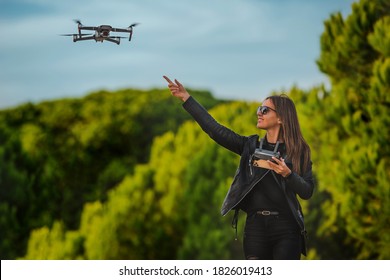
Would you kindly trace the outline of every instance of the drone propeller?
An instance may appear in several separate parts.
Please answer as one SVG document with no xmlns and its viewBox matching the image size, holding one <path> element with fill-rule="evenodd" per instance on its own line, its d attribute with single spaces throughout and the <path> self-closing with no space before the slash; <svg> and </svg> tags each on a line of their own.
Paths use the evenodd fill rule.
<svg viewBox="0 0 390 280">
<path fill-rule="evenodd" d="M 140 24 L 138 23 L 134 23 L 132 24 L 127 28 L 130 30 L 129 39 L 130 42 L 132 38 L 133 28 L 134 27 Z"/>
<path fill-rule="evenodd" d="M 60 36 L 75 36 L 79 35 L 84 36 L 89 36 L 93 34 L 83 34 L 85 33 L 80 34 L 76 33 L 78 34 L 60 34 Z"/>
<path fill-rule="evenodd" d="M 82 25 L 81 21 L 78 19 L 74 19 L 74 22 L 78 24 L 78 25 Z"/>
</svg>

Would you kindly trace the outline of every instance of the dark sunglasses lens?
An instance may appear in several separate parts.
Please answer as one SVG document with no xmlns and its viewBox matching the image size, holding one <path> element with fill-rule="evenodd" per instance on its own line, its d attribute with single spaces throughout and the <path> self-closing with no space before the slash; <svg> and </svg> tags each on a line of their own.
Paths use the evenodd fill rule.
<svg viewBox="0 0 390 280">
<path fill-rule="evenodd" d="M 269 109 L 268 107 L 264 106 L 260 106 L 257 111 L 257 113 L 261 113 L 262 115 L 266 115 L 268 113 Z"/>
</svg>

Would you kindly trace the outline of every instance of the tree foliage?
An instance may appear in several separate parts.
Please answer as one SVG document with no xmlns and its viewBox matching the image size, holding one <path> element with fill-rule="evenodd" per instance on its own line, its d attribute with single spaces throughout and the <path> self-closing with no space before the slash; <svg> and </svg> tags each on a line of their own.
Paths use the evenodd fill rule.
<svg viewBox="0 0 390 280">
<path fill-rule="evenodd" d="M 51 228 L 56 220 L 61 221 L 63 228 L 67 230 L 78 229 L 80 222 L 80 215 L 85 203 L 107 200 L 107 192 L 123 180 L 127 175 L 132 174 L 135 165 L 148 161 L 153 138 L 167 131 L 176 131 L 179 125 L 190 117 L 180 109 L 179 102 L 170 97 L 167 90 L 156 90 L 145 91 L 128 89 L 115 92 L 100 91 L 79 99 L 67 99 L 44 102 L 37 104 L 26 104 L 0 112 L 0 211 L 1 215 L 0 224 L 1 232 L 5 232 L 0 242 L 0 251 L 3 258 L 14 258 L 24 254 L 30 231 L 43 226 Z M 195 96 L 199 96 L 207 108 L 219 103 L 208 92 L 192 91 Z"/>
<path fill-rule="evenodd" d="M 389 168 L 390 152 L 388 143 L 390 122 L 389 108 L 390 78 L 390 2 L 381 0 L 371 1 L 363 0 L 352 5 L 352 14 L 344 20 L 340 14 L 333 15 L 325 24 L 325 31 L 321 38 L 321 55 L 318 61 L 321 70 L 330 77 L 332 88 L 330 93 L 321 100 L 324 110 L 320 112 L 322 120 L 327 123 L 316 136 L 321 147 L 318 170 L 319 188 L 322 194 L 331 197 L 320 205 L 322 214 L 318 235 L 323 237 L 318 248 L 324 258 L 341 258 L 386 259 L 390 258 L 389 236 L 390 226 L 390 173 Z M 325 251 L 325 247 L 334 249 Z"/>
</svg>

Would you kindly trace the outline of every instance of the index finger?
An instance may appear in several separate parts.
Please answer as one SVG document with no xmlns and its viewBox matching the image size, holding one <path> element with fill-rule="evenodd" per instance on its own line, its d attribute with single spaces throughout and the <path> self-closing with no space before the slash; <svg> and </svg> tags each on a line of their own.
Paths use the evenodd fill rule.
<svg viewBox="0 0 390 280">
<path fill-rule="evenodd" d="M 163 76 L 164 79 L 170 84 L 174 84 L 167 76 Z"/>
</svg>

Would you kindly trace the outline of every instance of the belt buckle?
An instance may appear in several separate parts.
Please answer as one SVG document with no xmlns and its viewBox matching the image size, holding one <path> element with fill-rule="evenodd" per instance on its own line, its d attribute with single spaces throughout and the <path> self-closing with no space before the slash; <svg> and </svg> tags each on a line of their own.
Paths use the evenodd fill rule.
<svg viewBox="0 0 390 280">
<path fill-rule="evenodd" d="M 263 210 L 261 213 L 262 215 L 267 216 L 271 214 L 271 212 L 266 210 Z"/>
</svg>

